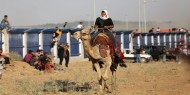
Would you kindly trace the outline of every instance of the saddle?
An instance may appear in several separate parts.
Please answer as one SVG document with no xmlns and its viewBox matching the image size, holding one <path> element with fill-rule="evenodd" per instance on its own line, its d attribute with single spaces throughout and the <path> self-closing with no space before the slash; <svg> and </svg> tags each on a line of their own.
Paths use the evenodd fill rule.
<svg viewBox="0 0 190 95">
<path fill-rule="evenodd" d="M 124 59 L 124 55 L 120 48 L 120 45 L 116 36 L 115 38 L 117 46 L 117 51 L 119 52 L 120 56 L 119 58 L 112 57 L 114 56 L 114 47 L 112 42 L 110 38 L 104 33 L 99 33 L 98 35 L 94 37 L 95 38 L 91 40 L 91 45 L 94 46 L 99 45 L 99 50 L 100 56 L 104 58 L 107 57 L 108 53 L 108 50 L 110 50 L 111 60 L 112 58 L 112 63 L 111 68 L 110 66 L 111 71 L 116 71 L 118 64 L 112 64 L 115 63 L 120 63 L 119 65 L 122 67 L 127 67 L 127 65 L 125 65 L 123 59 Z M 100 66 L 101 68 L 101 64 L 99 64 Z"/>
<path fill-rule="evenodd" d="M 99 48 L 100 56 L 104 58 L 107 57 L 107 53 L 109 53 L 106 51 L 110 50 L 110 54 L 112 57 L 114 53 L 114 49 L 113 44 L 110 38 L 104 33 L 99 33 L 98 35 L 94 37 L 94 40 L 93 38 L 91 42 L 92 46 L 99 45 Z"/>
</svg>

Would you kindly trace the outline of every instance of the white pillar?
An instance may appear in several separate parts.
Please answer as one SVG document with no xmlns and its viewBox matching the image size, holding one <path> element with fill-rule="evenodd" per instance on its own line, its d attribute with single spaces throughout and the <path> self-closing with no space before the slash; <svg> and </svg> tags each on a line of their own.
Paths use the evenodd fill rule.
<svg viewBox="0 0 190 95">
<path fill-rule="evenodd" d="M 9 53 L 9 35 L 7 31 L 7 29 L 3 29 L 2 32 L 2 39 L 3 45 L 2 46 L 3 52 L 8 53 Z"/>
<path fill-rule="evenodd" d="M 151 35 L 151 43 L 152 41 L 151 45 L 154 45 L 154 35 Z"/>
<path fill-rule="evenodd" d="M 169 46 L 171 49 L 171 33 L 169 36 Z"/>
<path fill-rule="evenodd" d="M 145 45 L 147 45 L 147 35 L 145 35 Z"/>
<path fill-rule="evenodd" d="M 125 33 L 121 32 L 121 50 L 125 49 L 124 48 L 124 34 Z"/>
<path fill-rule="evenodd" d="M 182 38 L 182 34 L 181 35 L 180 33 L 179 38 Z"/>
<path fill-rule="evenodd" d="M 39 34 L 39 45 L 40 45 L 39 49 L 43 49 L 43 33 L 41 31 Z"/>
<path fill-rule="evenodd" d="M 131 41 L 129 44 L 129 49 L 132 50 L 133 50 L 133 36 L 132 38 L 131 34 L 129 34 L 129 38 Z"/>
<path fill-rule="evenodd" d="M 187 37 L 185 33 L 184 38 L 184 48 L 187 48 Z"/>
<path fill-rule="evenodd" d="M 160 35 L 158 35 L 157 38 L 158 46 L 160 46 Z"/>
<path fill-rule="evenodd" d="M 79 39 L 79 52 L 80 56 L 79 54 L 80 57 L 84 57 L 84 52 L 83 45 L 81 39 Z"/>
<path fill-rule="evenodd" d="M 57 54 L 58 56 L 58 43 L 56 42 L 53 48 L 54 50 L 54 59 L 57 59 L 58 58 Z"/>
<path fill-rule="evenodd" d="M 164 41 L 163 42 L 164 46 L 166 46 L 166 35 L 164 33 L 163 38 Z"/>
<path fill-rule="evenodd" d="M 67 34 L 67 42 L 70 47 L 71 47 L 71 42 L 70 38 L 71 36 L 69 31 Z M 69 52 L 72 52 L 70 50 L 72 49 L 69 49 Z M 71 57 L 71 54 L 70 55 Z"/>
<path fill-rule="evenodd" d="M 177 34 L 175 34 L 174 37 L 175 46 L 174 46 L 176 49 L 177 45 Z"/>
<path fill-rule="evenodd" d="M 24 32 L 23 37 L 23 59 L 27 53 L 27 34 L 28 33 Z"/>
<path fill-rule="evenodd" d="M 138 34 L 137 39 L 137 43 L 139 47 L 140 45 L 140 38 Z"/>
</svg>

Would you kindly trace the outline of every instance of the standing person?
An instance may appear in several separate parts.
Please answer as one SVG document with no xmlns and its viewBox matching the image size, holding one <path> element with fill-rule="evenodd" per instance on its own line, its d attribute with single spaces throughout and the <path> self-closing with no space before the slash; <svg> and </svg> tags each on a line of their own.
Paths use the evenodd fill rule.
<svg viewBox="0 0 190 95">
<path fill-rule="evenodd" d="M 141 53 L 141 49 L 139 45 L 138 48 L 136 50 L 136 62 L 139 63 L 137 62 L 141 63 L 141 59 L 140 55 Z"/>
<path fill-rule="evenodd" d="M 179 57 L 181 52 L 181 48 L 179 44 L 176 49 L 175 47 L 175 51 L 176 61 L 177 64 L 180 64 L 180 60 Z"/>
<path fill-rule="evenodd" d="M 68 28 L 68 22 L 65 22 L 63 26 L 63 28 Z"/>
<path fill-rule="evenodd" d="M 62 64 L 64 57 L 65 54 L 64 43 L 61 43 L 58 49 L 58 57 L 60 58 L 59 65 L 63 65 Z"/>
<path fill-rule="evenodd" d="M 60 41 L 62 33 L 61 28 L 60 30 L 57 26 L 56 28 L 56 31 L 54 32 L 56 32 L 58 36 L 57 37 L 58 43 Z"/>
<path fill-rule="evenodd" d="M 112 20 L 108 15 L 108 14 L 107 10 L 104 10 L 101 12 L 101 16 L 97 18 L 95 24 L 94 28 L 97 29 L 98 27 L 98 31 L 92 38 L 93 40 L 95 36 L 102 32 L 103 32 L 109 37 L 113 44 L 114 48 L 114 56 L 116 59 L 120 57 L 119 52 L 118 54 L 116 42 L 114 36 L 112 32 L 112 28 L 114 28 L 114 25 Z"/>
<path fill-rule="evenodd" d="M 54 56 L 55 58 L 54 49 L 55 45 L 58 41 L 57 42 L 57 37 L 58 35 L 55 31 L 52 36 L 52 40 L 50 40 L 50 45 L 51 59 L 53 63 L 54 61 Z"/>
<path fill-rule="evenodd" d="M 2 75 L 4 67 L 3 65 L 4 65 L 5 60 L 1 54 L 0 55 L 0 80 L 2 77 Z"/>
<path fill-rule="evenodd" d="M 68 67 L 70 54 L 69 51 L 69 45 L 66 45 L 65 50 L 65 66 Z"/>
<path fill-rule="evenodd" d="M 2 31 L 4 28 L 8 28 L 10 31 L 11 28 L 10 23 L 8 19 L 8 15 L 4 15 L 4 17 L 1 22 L 0 27 Z"/>
<path fill-rule="evenodd" d="M 79 22 L 79 25 L 78 23 L 77 28 L 83 29 L 84 27 L 84 26 L 83 22 Z"/>
</svg>

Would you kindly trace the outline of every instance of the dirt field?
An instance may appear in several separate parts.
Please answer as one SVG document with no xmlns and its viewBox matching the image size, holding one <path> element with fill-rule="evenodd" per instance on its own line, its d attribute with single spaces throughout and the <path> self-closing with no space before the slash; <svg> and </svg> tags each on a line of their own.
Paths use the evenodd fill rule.
<svg viewBox="0 0 190 95">
<path fill-rule="evenodd" d="M 50 74 L 39 71 L 30 66 L 26 63 L 22 62 L 14 62 L 14 66 L 10 66 L 6 69 L 0 82 L 0 95 L 93 95 L 98 87 L 96 73 L 92 69 L 91 62 L 86 62 L 70 63 L 68 68 L 64 69 L 64 71 L 58 71 Z M 189 95 L 190 91 L 190 68 L 189 61 L 182 61 L 182 64 L 176 64 L 173 62 L 168 62 L 164 64 L 161 62 L 153 62 L 140 64 L 132 63 L 127 63 L 128 68 L 123 68 L 119 67 L 116 74 L 117 77 L 116 82 L 116 89 L 114 93 L 105 93 L 105 95 L 163 95 Z M 111 81 L 108 83 L 111 84 Z M 111 76 L 110 79 L 111 80 Z"/>
</svg>

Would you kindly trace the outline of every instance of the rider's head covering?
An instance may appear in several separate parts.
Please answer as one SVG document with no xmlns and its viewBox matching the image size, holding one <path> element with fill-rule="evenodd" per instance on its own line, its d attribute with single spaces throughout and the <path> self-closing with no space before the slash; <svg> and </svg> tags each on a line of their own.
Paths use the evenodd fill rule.
<svg viewBox="0 0 190 95">
<path fill-rule="evenodd" d="M 103 10 L 101 13 L 105 12 L 106 15 L 104 16 L 101 15 L 100 18 L 104 20 L 108 19 L 109 18 L 107 10 Z"/>
</svg>

